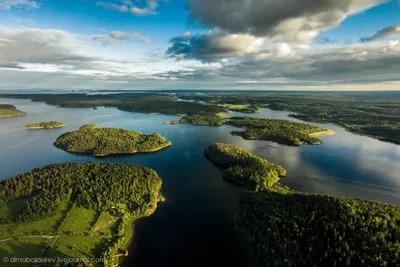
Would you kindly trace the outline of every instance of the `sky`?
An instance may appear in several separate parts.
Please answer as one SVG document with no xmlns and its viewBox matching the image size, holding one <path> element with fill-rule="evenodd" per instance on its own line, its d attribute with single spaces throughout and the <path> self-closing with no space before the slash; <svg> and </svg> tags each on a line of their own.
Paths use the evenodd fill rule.
<svg viewBox="0 0 400 267">
<path fill-rule="evenodd" d="M 400 90 L 400 0 L 165 0 L 0 0 L 0 89 L 102 89 L 144 89 L 246 89 L 269 90 Z"/>
</svg>

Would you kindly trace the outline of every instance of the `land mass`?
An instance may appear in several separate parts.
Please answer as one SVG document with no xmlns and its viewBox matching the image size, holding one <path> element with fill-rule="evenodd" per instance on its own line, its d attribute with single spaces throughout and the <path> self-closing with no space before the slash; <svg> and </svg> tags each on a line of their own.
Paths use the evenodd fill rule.
<svg viewBox="0 0 400 267">
<path fill-rule="evenodd" d="M 165 114 L 172 115 L 187 114 L 203 112 L 217 113 L 220 112 L 227 112 L 227 109 L 216 105 L 205 105 L 197 103 L 182 101 L 177 101 L 175 96 L 166 94 L 146 93 L 121 93 L 119 94 L 100 94 L 96 95 L 78 94 L 0 94 L 0 98 L 30 99 L 36 102 L 44 102 L 47 104 L 67 108 L 86 108 L 109 107 L 115 107 L 122 111 L 137 112 L 152 114 Z"/>
<path fill-rule="evenodd" d="M 235 117 L 229 118 L 213 114 L 202 113 L 200 114 L 184 116 L 179 120 L 168 122 L 166 124 L 187 123 L 197 125 L 202 125 L 217 126 L 228 125 L 236 127 L 245 128 L 245 131 L 233 131 L 232 134 L 240 136 L 245 139 L 254 140 L 266 140 L 293 146 L 300 146 L 304 144 L 313 145 L 318 145 L 324 142 L 316 136 L 334 134 L 333 131 L 320 127 L 304 123 L 297 123 L 286 120 L 266 119 L 243 117 Z"/>
<path fill-rule="evenodd" d="M 155 171 L 138 165 L 94 162 L 87 163 L 66 163 L 48 166 L 36 169 L 28 173 L 18 175 L 8 180 L 0 182 L 0 256 L 9 258 L 23 255 L 27 257 L 58 258 L 101 258 L 105 261 L 94 264 L 107 267 L 116 266 L 120 260 L 120 256 L 126 255 L 126 248 L 131 240 L 133 231 L 132 224 L 134 220 L 151 214 L 155 211 L 158 201 L 163 198 L 160 194 L 162 182 Z M 18 266 L 18 263 L 5 263 L 5 266 Z"/>
<path fill-rule="evenodd" d="M 334 123 L 343 127 L 352 132 L 370 136 L 383 141 L 400 144 L 400 92 L 291 92 L 227 92 L 225 93 L 178 93 L 177 96 L 181 99 L 203 101 L 215 105 L 221 105 L 225 104 L 236 105 L 251 105 L 259 107 L 266 107 L 273 110 L 287 111 L 296 112 L 289 116 L 303 120 L 324 123 Z"/>
<path fill-rule="evenodd" d="M 30 130 L 35 129 L 47 129 L 60 128 L 66 126 L 66 124 L 62 122 L 55 121 L 52 121 L 48 122 L 43 122 L 31 124 L 28 124 L 24 126 L 24 129 Z"/>
<path fill-rule="evenodd" d="M 245 245 L 250 262 L 250 266 L 299 266 L 303 267 L 314 266 L 400 266 L 400 207 L 362 199 L 347 198 L 297 192 L 279 184 L 275 169 L 270 167 L 273 163 L 252 164 L 252 162 L 262 162 L 263 160 L 238 147 L 222 144 L 214 144 L 206 149 L 205 154 L 211 161 L 225 167 L 236 168 L 236 172 L 227 170 L 222 174 L 237 183 L 245 186 L 248 190 L 243 193 L 240 199 L 239 210 L 235 217 L 235 225 Z"/>
<path fill-rule="evenodd" d="M 81 126 L 79 130 L 66 133 L 62 135 L 54 142 L 54 146 L 71 153 L 88 154 L 99 157 L 114 154 L 125 154 L 146 153 L 155 152 L 171 146 L 171 142 L 166 139 L 157 133 L 147 135 L 140 132 L 114 128 L 98 128 L 93 124 Z"/>
<path fill-rule="evenodd" d="M 205 150 L 204 154 L 210 161 L 227 169 L 223 172 L 223 177 L 227 180 L 244 186 L 250 189 L 258 190 L 270 187 L 277 183 L 280 177 L 286 176 L 286 170 L 280 166 L 269 162 L 254 155 L 236 146 L 219 143 L 214 143 Z"/>
<path fill-rule="evenodd" d="M 10 117 L 21 116 L 26 115 L 26 113 L 19 110 L 17 110 L 17 108 L 15 106 L 7 104 L 0 104 L 0 118 L 6 118 Z"/>
</svg>

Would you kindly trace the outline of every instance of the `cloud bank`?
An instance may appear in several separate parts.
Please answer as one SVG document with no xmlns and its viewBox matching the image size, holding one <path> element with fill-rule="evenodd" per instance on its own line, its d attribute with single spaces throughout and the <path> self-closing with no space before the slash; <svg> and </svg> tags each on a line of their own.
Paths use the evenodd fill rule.
<svg viewBox="0 0 400 267">
<path fill-rule="evenodd" d="M 187 9 L 192 20 L 196 21 L 207 27 L 225 30 L 231 33 L 242 34 L 248 34 L 261 37 L 273 37 L 280 38 L 286 41 L 309 41 L 315 39 L 321 30 L 329 29 L 337 26 L 349 16 L 360 12 L 387 1 L 388 0 L 277 0 L 188 0 Z"/>
</svg>

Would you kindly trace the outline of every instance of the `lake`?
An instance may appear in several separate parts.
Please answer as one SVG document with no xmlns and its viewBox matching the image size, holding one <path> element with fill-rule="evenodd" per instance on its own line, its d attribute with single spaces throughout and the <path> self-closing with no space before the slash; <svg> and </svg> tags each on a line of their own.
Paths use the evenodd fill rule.
<svg viewBox="0 0 400 267">
<path fill-rule="evenodd" d="M 213 142 L 222 142 L 237 145 L 267 160 L 281 165 L 287 169 L 288 175 L 280 181 L 291 188 L 299 191 L 365 198 L 391 204 L 400 204 L 400 146 L 347 132 L 343 128 L 330 124 L 312 124 L 325 127 L 335 131 L 336 135 L 320 137 L 325 143 L 320 146 L 291 147 L 266 141 L 251 141 L 229 134 L 235 128 L 228 126 L 216 127 L 185 125 L 186 124 L 164 125 L 164 121 L 179 119 L 177 116 L 153 115 L 125 112 L 113 108 L 83 109 L 65 109 L 25 100 L 0 99 L 0 104 L 11 104 L 28 113 L 28 116 L 0 119 L 0 179 L 6 179 L 22 172 L 26 172 L 34 168 L 55 163 L 93 161 L 122 162 L 144 165 L 153 168 L 163 180 L 163 193 L 168 201 L 161 203 L 153 215 L 136 223 L 134 240 L 130 249 L 130 255 L 123 266 L 192 266 L 244 266 L 245 262 L 233 225 L 233 218 L 242 189 L 232 184 L 226 183 L 222 178 L 222 170 L 208 161 L 203 155 L 204 149 Z M 55 148 L 52 144 L 60 134 L 76 129 L 86 123 L 94 123 L 101 127 L 115 127 L 136 130 L 146 133 L 159 132 L 173 143 L 172 147 L 153 154 L 103 158 L 99 160 L 89 156 L 72 155 Z M 67 126 L 63 128 L 50 130 L 27 131 L 22 128 L 25 124 L 51 120 L 66 122 Z M 289 112 L 274 111 L 264 108 L 259 114 L 230 113 L 229 116 L 245 116 L 297 120 L 288 117 Z"/>
</svg>

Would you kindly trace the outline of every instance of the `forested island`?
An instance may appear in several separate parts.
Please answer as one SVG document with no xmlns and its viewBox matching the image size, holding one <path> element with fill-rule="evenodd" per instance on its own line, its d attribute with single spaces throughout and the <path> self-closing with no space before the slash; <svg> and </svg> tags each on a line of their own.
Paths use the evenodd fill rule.
<svg viewBox="0 0 400 267">
<path fill-rule="evenodd" d="M 267 107 L 273 110 L 281 110 L 295 112 L 289 116 L 303 120 L 324 123 L 335 123 L 355 133 L 364 134 L 378 139 L 384 141 L 400 144 L 400 93 L 396 92 L 285 92 L 234 92 L 215 93 L 178 93 L 177 96 L 181 99 L 203 101 L 215 105 L 222 105 L 226 104 L 235 105 L 251 105 L 259 107 Z"/>
<path fill-rule="evenodd" d="M 146 153 L 155 152 L 171 146 L 171 142 L 166 139 L 157 133 L 147 135 L 140 132 L 114 128 L 97 128 L 97 125 L 92 124 L 82 126 L 79 130 L 66 133 L 62 135 L 54 142 L 54 146 L 71 153 L 88 154 L 99 157 L 114 154 L 125 154 Z"/>
<path fill-rule="evenodd" d="M 165 124 L 187 123 L 197 125 L 219 126 L 228 125 L 236 127 L 245 128 L 245 131 L 233 131 L 232 134 L 240 136 L 245 139 L 252 140 L 266 140 L 293 146 L 300 146 L 304 144 L 313 145 L 319 145 L 323 143 L 321 139 L 320 139 L 315 136 L 334 134 L 334 132 L 330 130 L 321 127 L 315 126 L 309 124 L 292 122 L 287 120 L 266 119 L 243 117 L 234 117 L 230 118 L 224 117 L 218 114 L 203 113 L 185 116 L 178 120 L 167 122 Z"/>
<path fill-rule="evenodd" d="M 10 117 L 21 116 L 26 115 L 26 113 L 19 110 L 14 106 L 13 105 L 5 104 L 0 104 L 0 118 L 5 118 Z"/>
<path fill-rule="evenodd" d="M 55 121 L 51 121 L 49 122 L 42 122 L 38 123 L 28 124 L 24 126 L 24 129 L 30 130 L 35 129 L 46 129 L 61 128 L 65 126 L 66 126 L 66 124 L 62 122 Z"/>
<path fill-rule="evenodd" d="M 91 162 L 87 163 L 66 163 L 42 167 L 0 182 L 0 257 L 23 257 L 62 258 L 103 258 L 105 262 L 98 262 L 93 265 L 109 267 L 116 266 L 125 252 L 133 233 L 132 222 L 140 217 L 152 215 L 157 206 L 157 202 L 164 199 L 160 193 L 162 182 L 155 171 L 138 165 L 109 163 Z M 4 266 L 12 266 L 16 264 L 3 262 Z"/>
<path fill-rule="evenodd" d="M 301 267 L 322 266 L 400 266 L 400 207 L 367 200 L 302 193 L 294 191 L 278 183 L 277 172 L 273 163 L 263 164 L 257 163 L 265 161 L 235 146 L 216 143 L 210 146 L 205 150 L 205 154 L 211 161 L 228 169 L 224 171 L 223 176 L 250 189 L 242 194 L 238 211 L 235 217 L 236 228 L 244 242 L 252 266 L 297 266 Z"/>
</svg>

